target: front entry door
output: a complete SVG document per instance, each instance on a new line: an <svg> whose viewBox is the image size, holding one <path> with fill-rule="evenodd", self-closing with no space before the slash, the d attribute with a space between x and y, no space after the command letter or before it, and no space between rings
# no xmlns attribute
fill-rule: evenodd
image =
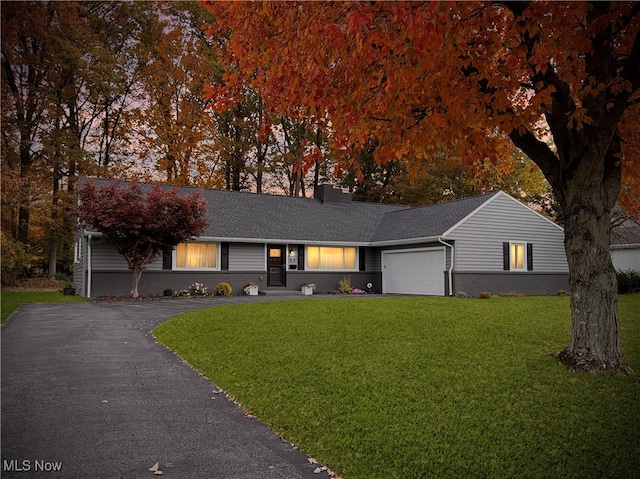
<svg viewBox="0 0 640 479"><path fill-rule="evenodd" d="M268 245L268 277L267 286L286 286L286 280L285 275L286 267L285 246L281 245Z"/></svg>

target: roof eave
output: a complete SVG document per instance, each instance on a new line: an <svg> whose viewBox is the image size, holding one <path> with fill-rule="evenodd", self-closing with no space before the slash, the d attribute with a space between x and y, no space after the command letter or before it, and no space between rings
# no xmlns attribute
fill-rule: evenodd
<svg viewBox="0 0 640 479"><path fill-rule="evenodd" d="M613 249L633 249L640 248L640 243L622 243L620 244L611 244L610 248Z"/></svg>
<svg viewBox="0 0 640 479"><path fill-rule="evenodd" d="M363 246L369 246L370 242L360 241L354 241L335 239L337 240L323 240L319 241L313 240L290 238L271 238L249 237L234 237L212 236L199 236L195 239L198 241L221 242L240 243L258 243L265 244L269 243L274 244L299 244L322 245L340 245Z"/></svg>
<svg viewBox="0 0 640 479"><path fill-rule="evenodd" d="M420 237L389 240L375 241L368 244L373 247L398 246L420 243L437 242L444 237L441 235L436 236Z"/></svg>

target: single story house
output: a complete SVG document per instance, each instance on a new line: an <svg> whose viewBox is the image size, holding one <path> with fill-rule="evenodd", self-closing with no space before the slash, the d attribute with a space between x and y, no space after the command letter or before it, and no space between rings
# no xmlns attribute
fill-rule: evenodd
<svg viewBox="0 0 640 479"><path fill-rule="evenodd" d="M640 273L640 223L636 220L632 218L628 218L618 225L612 228L611 241L611 253L614 266L617 271L634 271Z"/></svg>
<svg viewBox="0 0 640 479"><path fill-rule="evenodd" d="M568 269L564 249L562 228L502 191L423 207L355 202L349 193L328 184L318 186L314 199L211 189L201 190L208 206L209 226L203 235L166 252L143 273L139 286L140 294L160 294L166 289L181 290L195 282L203 283L212 290L218 282L229 282L235 294L242 294L243 288L249 281L257 284L261 292L300 290L303 284L314 283L318 292L336 292L340 280L349 276L352 287L383 294L454 295L463 292L472 297L485 290L493 294L518 293L529 295L554 294L561 289L568 290ZM93 229L78 231L75 242L73 286L78 294L90 297L127 294L133 277L123 257Z"/></svg>

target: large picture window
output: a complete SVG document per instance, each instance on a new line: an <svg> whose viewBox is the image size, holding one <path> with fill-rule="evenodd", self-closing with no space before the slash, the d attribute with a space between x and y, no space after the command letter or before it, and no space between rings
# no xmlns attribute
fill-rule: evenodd
<svg viewBox="0 0 640 479"><path fill-rule="evenodd" d="M335 247L307 246L307 269L332 270L356 270L356 247Z"/></svg>
<svg viewBox="0 0 640 479"><path fill-rule="evenodd" d="M194 242L192 243L182 243L177 245L176 250L176 268L193 269L217 269L217 257L218 247L217 243L202 243Z"/></svg>

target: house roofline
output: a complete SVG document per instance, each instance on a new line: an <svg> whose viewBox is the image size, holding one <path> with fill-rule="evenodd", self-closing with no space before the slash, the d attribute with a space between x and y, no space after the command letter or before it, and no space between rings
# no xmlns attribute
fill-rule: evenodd
<svg viewBox="0 0 640 479"><path fill-rule="evenodd" d="M438 242L445 237L441 235L437 236L419 237L402 239L396 240L391 240L377 241L371 242L367 245L374 247L396 246L412 244L421 243L434 242Z"/></svg>
<svg viewBox="0 0 640 479"><path fill-rule="evenodd" d="M364 246L370 246L370 242L341 240L324 240L320 241L303 239L287 238L257 238L235 237L224 237L202 236L198 236L197 239L202 241L223 242L250 243L293 244L327 245L341 245Z"/></svg>
<svg viewBox="0 0 640 479"><path fill-rule="evenodd" d="M490 197L474 210L467 215L457 223L442 234L442 237L448 236L456 229L482 209L498 198L504 196L517 204L527 209L557 228L561 231L565 232L562 227L543 215L536 211L534 209L510 195L499 189L495 194Z"/></svg>
<svg viewBox="0 0 640 479"><path fill-rule="evenodd" d="M341 245L373 247L396 246L400 246L419 243L434 242L438 242L445 237L438 234L438 236L433 236L409 238L394 240L375 241L371 242L336 240L329 240L318 241L302 239L286 238L250 238L238 237L198 236L197 241L225 242L248 243L264 244L268 243L279 244L295 244L318 245ZM84 236L102 237L102 233L89 230L84 230Z"/></svg>
<svg viewBox="0 0 640 479"><path fill-rule="evenodd" d="M622 243L618 244L611 244L610 249L631 249L640 248L640 243Z"/></svg>

